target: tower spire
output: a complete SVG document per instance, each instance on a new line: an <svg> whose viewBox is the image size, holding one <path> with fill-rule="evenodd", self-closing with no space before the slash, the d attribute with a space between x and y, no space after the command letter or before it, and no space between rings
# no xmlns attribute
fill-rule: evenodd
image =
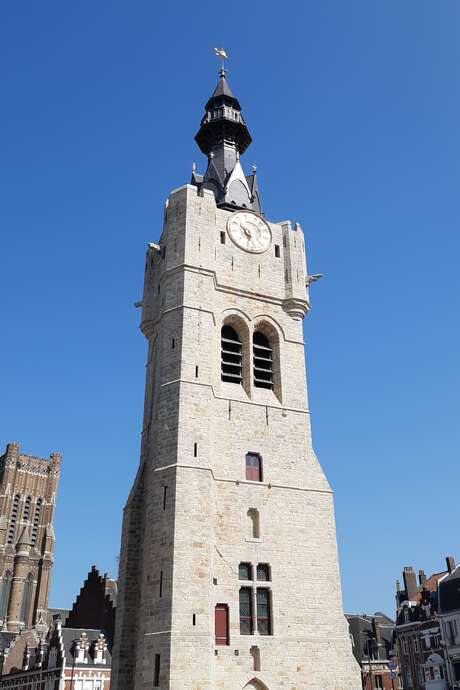
<svg viewBox="0 0 460 690"><path fill-rule="evenodd" d="M198 146L208 159L207 171L202 176L193 171L191 182L199 188L209 189L213 191L218 206L229 208L245 208L260 213L259 195L255 173L245 176L239 158L251 144L252 139L243 117L239 101L234 95L227 80L225 66L223 61L219 74L219 80L205 107L205 113L201 121L199 130L194 139ZM215 49L216 55L225 58L228 57L223 49Z"/></svg>

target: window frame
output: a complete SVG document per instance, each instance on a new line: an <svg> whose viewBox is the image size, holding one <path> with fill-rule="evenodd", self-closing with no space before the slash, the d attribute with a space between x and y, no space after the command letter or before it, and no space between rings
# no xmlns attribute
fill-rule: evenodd
<svg viewBox="0 0 460 690"><path fill-rule="evenodd" d="M246 561L244 561L239 563L238 570L238 579L241 581L248 582L252 582L253 580L253 567L251 563ZM248 569L248 577L242 577L241 574L241 568L246 566Z"/></svg>
<svg viewBox="0 0 460 690"><path fill-rule="evenodd" d="M262 636L273 636L272 609L271 590L267 587L256 587L256 625L258 634ZM259 595L263 595L266 599L265 606L266 604L266 615L262 616L259 612L262 607L261 603L259 599ZM261 629L261 623L266 622L266 631Z"/></svg>
<svg viewBox="0 0 460 690"><path fill-rule="evenodd" d="M240 635L254 635L254 615L253 592L253 586L244 586L239 588L239 615ZM249 606L249 615L242 615L242 606ZM242 596L243 593L248 596L247 601L242 602ZM249 631L243 629L247 623Z"/></svg>
<svg viewBox="0 0 460 690"><path fill-rule="evenodd" d="M263 482L263 460L261 454L253 451L248 451L245 456L245 477L246 481ZM248 463L248 459L256 459L259 467L255 468ZM252 472L254 476L248 476Z"/></svg>

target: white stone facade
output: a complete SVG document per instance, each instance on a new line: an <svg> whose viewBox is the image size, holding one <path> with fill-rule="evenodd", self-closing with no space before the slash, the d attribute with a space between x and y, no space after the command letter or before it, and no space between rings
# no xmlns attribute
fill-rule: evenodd
<svg viewBox="0 0 460 690"><path fill-rule="evenodd" d="M360 690L360 671L354 659L342 606L332 494L312 448L306 389L302 316L308 308L304 238L299 226L271 223L272 244L264 254L248 254L232 244L225 227L231 211L217 208L211 191L202 196L190 184L169 195L160 246L151 245L147 253L142 328L149 342L141 463L124 515L112 684L113 690L244 690ZM239 586L238 565L242 562L269 564L272 611L272 635L240 635ZM221 382L221 326L229 322L238 332L242 341L243 384ZM274 391L255 387L252 369L252 334L257 327L270 337L274 359ZM229 606L229 645L215 645L214 610L217 603ZM245 455L256 451L263 459L263 482L245 480ZM248 514L251 509L259 514L260 534L255 537Z"/></svg>

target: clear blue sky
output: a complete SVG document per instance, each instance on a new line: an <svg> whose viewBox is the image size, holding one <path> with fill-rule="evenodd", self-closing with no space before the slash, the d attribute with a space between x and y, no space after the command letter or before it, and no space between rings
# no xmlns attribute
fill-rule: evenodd
<svg viewBox="0 0 460 690"><path fill-rule="evenodd" d="M222 45L229 51L229 82L242 104L254 142L244 157L245 168L257 163L264 209L269 219L300 221L307 235L310 270L327 276L312 288L313 310L304 323L315 448L334 488L345 606L348 611L393 611L394 582L404 565L440 571L445 554L459 555L459 307L460 5L456 0L340 0L234 3L83 0L2 3L0 18L1 107L0 112L1 349L0 368L0 443L17 439L24 452L46 455L57 449L64 457L56 520L57 548L51 604L70 606L91 564L116 575L122 509L138 463L146 347L133 303L141 297L146 242L159 239L163 203L170 190L188 182L193 160L202 171L205 163L193 140L206 101L217 80L218 65L211 48Z"/></svg>

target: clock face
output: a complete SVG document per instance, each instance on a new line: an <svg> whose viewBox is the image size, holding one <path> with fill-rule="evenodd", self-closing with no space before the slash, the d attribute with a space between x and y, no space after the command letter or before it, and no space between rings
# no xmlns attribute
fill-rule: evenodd
<svg viewBox="0 0 460 690"><path fill-rule="evenodd" d="M261 253L266 251L270 246L272 237L270 228L267 222L254 213L243 211L237 211L228 218L227 225L227 230L231 239L237 246L246 251L253 253Z"/></svg>

